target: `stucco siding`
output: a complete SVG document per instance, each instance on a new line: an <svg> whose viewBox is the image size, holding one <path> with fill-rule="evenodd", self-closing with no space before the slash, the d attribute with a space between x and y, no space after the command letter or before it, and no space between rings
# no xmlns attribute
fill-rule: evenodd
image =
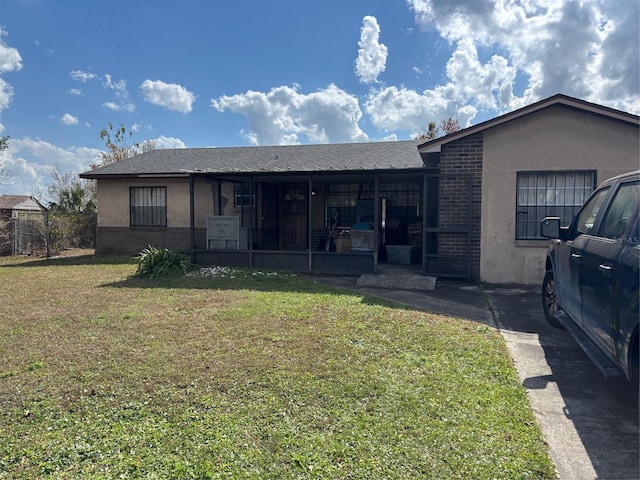
<svg viewBox="0 0 640 480"><path fill-rule="evenodd" d="M166 178L147 179L99 180L97 186L98 210L98 225L105 227L130 227L130 217L129 213L130 203L129 191L130 187L140 187L151 186L167 188L167 228L190 228L190 191L188 178L171 179ZM211 183L204 180L196 180L194 185L195 223L195 228L206 228L206 216L217 214L217 182ZM233 206L233 184L223 183L222 188L222 196L227 199L223 214L228 215L238 214Z"/></svg>
<svg viewBox="0 0 640 480"><path fill-rule="evenodd" d="M480 268L482 280L491 283L539 284L544 274L544 257L549 241L516 241L516 177L518 172L529 171L596 170L597 184L612 176L639 169L639 131L637 127L559 106L549 108L484 131L484 156L482 170L482 227Z"/></svg>
<svg viewBox="0 0 640 480"><path fill-rule="evenodd" d="M98 211L98 223L96 239L96 254L134 254L149 245L183 251L190 251L191 240L190 229L190 191L188 178L171 179L167 178L148 179L98 180L97 187ZM130 187L153 187L167 187L167 227L130 227ZM198 181L194 184L196 243L204 244L204 230L206 226L206 216L214 213L214 197L210 183Z"/></svg>

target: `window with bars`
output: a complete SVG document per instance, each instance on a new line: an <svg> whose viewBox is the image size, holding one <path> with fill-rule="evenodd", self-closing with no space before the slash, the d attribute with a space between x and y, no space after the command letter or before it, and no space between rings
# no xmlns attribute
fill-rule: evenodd
<svg viewBox="0 0 640 480"><path fill-rule="evenodd" d="M167 226L167 220L166 187L130 187L130 226Z"/></svg>
<svg viewBox="0 0 640 480"><path fill-rule="evenodd" d="M562 226L570 223L596 186L596 171L543 171L541 172L517 172L516 240L530 240L545 239L540 234L540 221L547 216L556 216L560 218Z"/></svg>

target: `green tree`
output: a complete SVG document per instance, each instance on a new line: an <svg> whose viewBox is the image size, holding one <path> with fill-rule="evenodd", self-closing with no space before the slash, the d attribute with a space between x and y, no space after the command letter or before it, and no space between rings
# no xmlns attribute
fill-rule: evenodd
<svg viewBox="0 0 640 480"><path fill-rule="evenodd" d="M80 180L74 172L66 171L62 171L58 164L53 169L51 175L52 180L47 189L48 196L51 198L50 207L51 211L55 213L88 213L95 212L96 206L92 185L87 181Z"/></svg>
<svg viewBox="0 0 640 480"><path fill-rule="evenodd" d="M416 140L422 140L429 141L434 139L437 137L439 129L434 121L430 121L432 122L429 122L427 131L416 138Z"/></svg>
<svg viewBox="0 0 640 480"><path fill-rule="evenodd" d="M47 188L47 193L50 199L49 208L48 236L50 249L54 253L64 249L73 247L86 248L95 246L96 206L93 184L91 181L80 179L74 172L62 170L58 164L51 171L51 182Z"/></svg>

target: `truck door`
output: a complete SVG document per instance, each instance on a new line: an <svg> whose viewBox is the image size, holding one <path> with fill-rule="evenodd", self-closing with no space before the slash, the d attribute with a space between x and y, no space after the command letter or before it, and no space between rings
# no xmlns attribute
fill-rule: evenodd
<svg viewBox="0 0 640 480"><path fill-rule="evenodd" d="M577 325L582 325L581 295L578 287L583 269L583 253L592 237L604 203L609 193L610 188L604 188L593 194L578 214L571 227L571 234L572 240L568 240L565 244L559 243L556 285L561 306Z"/></svg>
<svg viewBox="0 0 640 480"><path fill-rule="evenodd" d="M619 313L617 302L619 298L615 288L621 287L616 281L621 266L618 261L627 247L630 232L633 227L640 197L640 182L627 182L619 186L598 225L596 234L588 238L581 252L579 280L581 303L581 314L583 321L583 329L599 347L613 357L614 349L612 342L617 328Z"/></svg>

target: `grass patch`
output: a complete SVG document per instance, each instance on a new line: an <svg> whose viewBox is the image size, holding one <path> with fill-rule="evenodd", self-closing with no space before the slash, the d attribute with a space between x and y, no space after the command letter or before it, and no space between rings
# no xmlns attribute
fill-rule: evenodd
<svg viewBox="0 0 640 480"><path fill-rule="evenodd" d="M126 259L89 257L79 260L32 261L17 259L0 259L0 436L0 478L366 478L555 479L553 464L499 333L467 321L407 309L313 283L298 275L233 269L212 269L205 275L148 279L131 277L136 269Z"/></svg>

